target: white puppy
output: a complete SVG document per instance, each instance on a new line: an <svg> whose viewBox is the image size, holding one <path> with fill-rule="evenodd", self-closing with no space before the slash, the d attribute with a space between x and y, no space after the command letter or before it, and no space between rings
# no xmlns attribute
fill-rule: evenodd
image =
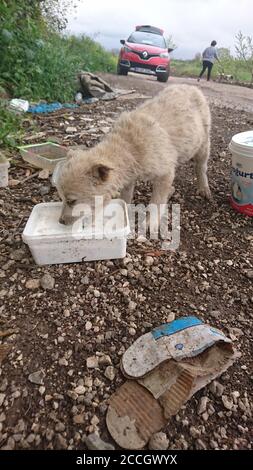
<svg viewBox="0 0 253 470"><path fill-rule="evenodd" d="M94 206L94 196L103 196L107 204L117 191L121 191L121 196L127 203L131 202L135 185L137 180L151 181L153 185L151 202L158 205L167 203L168 199L174 191L173 182L177 165L194 158L199 193L203 196L209 198L210 194L207 176L207 165L210 149L210 132L211 118L208 104L202 92L196 87L187 85L169 86L154 98L146 102L133 111L123 113L116 123L111 133L100 143L93 148L88 150L69 151L70 158L65 162L58 175L56 184L60 195L63 201L63 208L60 222L67 224L73 223L72 210L77 203L85 203Z"/></svg>

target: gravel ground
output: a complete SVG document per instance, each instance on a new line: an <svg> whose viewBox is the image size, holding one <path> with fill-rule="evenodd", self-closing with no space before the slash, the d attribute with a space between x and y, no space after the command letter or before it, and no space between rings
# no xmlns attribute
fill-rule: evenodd
<svg viewBox="0 0 253 470"><path fill-rule="evenodd" d="M105 416L109 397L124 380L119 368L120 357L136 338L163 322L185 315L195 315L218 328L231 337L241 354L241 358L215 382L198 392L170 421L161 438L172 449L250 449L252 445L252 416L251 412L252 374L252 359L253 278L252 251L253 243L252 220L233 211L228 204L230 160L228 144L233 134L253 127L253 115L240 110L235 114L232 109L212 106L213 125L212 132L212 150L209 168L209 177L213 198L212 202L206 202L197 196L192 170L189 166L179 170L172 202L181 203L181 243L178 251L160 253L160 241L146 243L130 240L128 244L127 257L122 260L55 266L36 267L29 251L21 240L21 234L34 204L59 199L45 174L36 174L16 155L10 171L11 187L0 191L0 331L7 333L0 340L0 344L11 347L0 368L0 449L83 449L87 446L86 436L97 431L104 440L114 445L106 429ZM106 102L84 106L77 111L60 111L48 116L36 117L38 128L35 132L45 132L43 139L55 137L66 144L92 146L108 131L113 121L122 110L134 108L141 100L125 100ZM148 202L151 186L139 183L135 196L135 202ZM27 120L27 143L34 133L34 125ZM72 133L65 133L68 126L76 128Z"/></svg>

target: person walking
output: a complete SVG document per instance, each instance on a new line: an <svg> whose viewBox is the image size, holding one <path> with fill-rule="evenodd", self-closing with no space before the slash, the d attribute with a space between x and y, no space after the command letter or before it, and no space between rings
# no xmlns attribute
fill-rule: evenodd
<svg viewBox="0 0 253 470"><path fill-rule="evenodd" d="M198 78L198 82L207 69L207 81L210 81L213 64L214 64L215 60L219 60L216 48L217 42L213 39L210 46L205 49L202 55L203 60L202 65L202 69Z"/></svg>

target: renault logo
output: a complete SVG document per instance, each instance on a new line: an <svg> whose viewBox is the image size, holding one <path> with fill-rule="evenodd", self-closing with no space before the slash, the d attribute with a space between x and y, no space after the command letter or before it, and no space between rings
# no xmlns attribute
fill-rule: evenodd
<svg viewBox="0 0 253 470"><path fill-rule="evenodd" d="M146 59L148 57L148 53L149 52L145 51L141 54L144 56L142 57Z"/></svg>

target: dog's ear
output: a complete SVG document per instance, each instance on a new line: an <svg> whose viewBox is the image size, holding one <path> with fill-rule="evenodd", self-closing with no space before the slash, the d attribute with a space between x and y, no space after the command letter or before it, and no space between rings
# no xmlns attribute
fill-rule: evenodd
<svg viewBox="0 0 253 470"><path fill-rule="evenodd" d="M113 169L103 164L96 164L92 167L91 172L92 176L101 182L105 182L108 180L110 171Z"/></svg>

